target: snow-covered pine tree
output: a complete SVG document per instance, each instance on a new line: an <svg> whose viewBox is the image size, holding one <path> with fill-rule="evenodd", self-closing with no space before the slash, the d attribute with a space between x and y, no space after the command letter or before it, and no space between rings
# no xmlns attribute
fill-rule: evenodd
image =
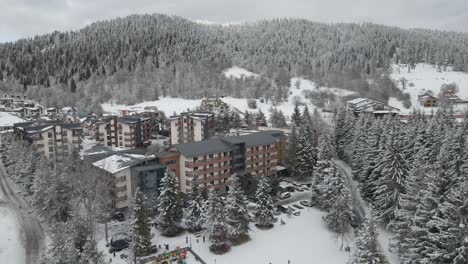
<svg viewBox="0 0 468 264"><path fill-rule="evenodd" d="M161 185L159 189L160 195L157 202L157 215L156 222L163 235L168 236L173 236L177 234L180 230L180 224L183 217L183 210L181 201L178 193L177 186L177 178L174 172L168 168L165 172L165 176L161 180Z"/></svg>
<svg viewBox="0 0 468 264"><path fill-rule="evenodd" d="M204 226L207 230L211 242L210 249L213 252L217 254L221 254L229 250L229 244L227 243L228 233L228 226L226 222L226 214L224 205L218 194L215 189L211 189L209 193L208 198L205 204L204 211Z"/></svg>
<svg viewBox="0 0 468 264"><path fill-rule="evenodd" d="M80 255L80 261L76 264L102 264L106 263L104 260L104 254L98 250L96 241L93 238L89 237L88 238L83 249L83 250Z"/></svg>
<svg viewBox="0 0 468 264"><path fill-rule="evenodd" d="M229 226L228 234L230 239L236 243L239 243L248 239L249 226L249 222L248 213L246 205L247 203L247 199L240 183L238 176L235 176L232 180L229 190L227 195L225 208L226 212L226 220Z"/></svg>
<svg viewBox="0 0 468 264"><path fill-rule="evenodd" d="M319 208L328 211L333 207L335 203L337 198L340 197L344 200L349 199L346 197L350 197L349 190L346 186L344 182L343 175L341 171L336 164L332 163L330 164L332 165L324 170L323 180L317 187L317 193L316 203Z"/></svg>
<svg viewBox="0 0 468 264"><path fill-rule="evenodd" d="M204 200L200 191L198 181L197 183L198 176L193 176L190 182L191 190L189 196L188 206L186 210L185 224L188 229L193 232L198 231L202 229L203 213L203 206Z"/></svg>
<svg viewBox="0 0 468 264"><path fill-rule="evenodd" d="M319 187L322 183L324 179L324 175L326 174L326 170L332 166L333 161L336 157L336 151L333 144L332 133L327 133L321 135L319 139L318 151L317 158L318 156L317 164L312 182L311 189L311 202L313 206L319 205Z"/></svg>
<svg viewBox="0 0 468 264"><path fill-rule="evenodd" d="M350 223L352 214L352 211L349 204L350 202L350 197L349 193L345 191L340 193L334 198L334 202L331 208L329 208L328 213L322 218L327 225L329 229L335 232L340 234L344 234L349 228Z"/></svg>
<svg viewBox="0 0 468 264"><path fill-rule="evenodd" d="M256 225L262 228L269 228L273 227L274 219L274 210L272 198L270 194L270 185L268 179L264 176L260 176L255 196L258 207L255 213Z"/></svg>
<svg viewBox="0 0 468 264"><path fill-rule="evenodd" d="M299 130L297 144L297 153L296 155L297 159L297 163L294 177L301 180L307 179L312 177L314 173L314 169L316 164L316 150L313 144L312 140L309 136L308 130L306 125L303 125Z"/></svg>
<svg viewBox="0 0 468 264"><path fill-rule="evenodd" d="M261 110L260 108L258 112L256 115L256 125L259 126L267 126L267 123L266 118L264 114Z"/></svg>
<svg viewBox="0 0 468 264"><path fill-rule="evenodd" d="M291 116L291 125L298 127L302 126L302 122L303 120L299 109L299 105L296 103L294 107L293 114Z"/></svg>
<svg viewBox="0 0 468 264"><path fill-rule="evenodd" d="M413 260L407 256L412 247L412 240L408 239L413 231L413 224L418 206L420 206L422 198L421 190L427 188L425 183L427 176L424 166L423 153L420 157L416 158L414 163L414 167L409 173L404 183L405 192L401 194L400 202L401 206L395 213L395 219L390 222L388 228L393 231L395 235L391 240L391 248L398 252L402 263L409 263Z"/></svg>
<svg viewBox="0 0 468 264"><path fill-rule="evenodd" d="M287 164L290 175L296 175L297 163L297 159L298 141L297 128L293 123L291 126L291 132L289 136L287 154Z"/></svg>
<svg viewBox="0 0 468 264"><path fill-rule="evenodd" d="M373 205L375 206L377 220L382 223L387 224L392 220L395 219L395 213L397 209L401 208L401 200L400 202L401 194L405 191L403 186L408 174L408 170L405 161L401 155L401 147L396 143L388 145L383 156L381 161L378 166L379 166L381 172L381 176L376 183L375 197Z"/></svg>
<svg viewBox="0 0 468 264"><path fill-rule="evenodd" d="M130 227L130 233L132 253L136 256L143 255L149 252L151 248L151 240L152 236L151 231L151 224L148 210L145 206L145 197L143 193L138 189L137 189L134 195L130 208L131 213L129 221Z"/></svg>
<svg viewBox="0 0 468 264"><path fill-rule="evenodd" d="M387 264L388 262L383 254L380 249L377 241L374 221L372 216L365 219L365 220L357 234L355 246L354 250L352 253L348 264Z"/></svg>

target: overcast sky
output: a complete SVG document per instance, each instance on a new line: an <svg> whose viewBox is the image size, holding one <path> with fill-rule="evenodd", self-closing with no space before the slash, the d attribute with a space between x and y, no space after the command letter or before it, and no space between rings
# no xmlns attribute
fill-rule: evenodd
<svg viewBox="0 0 468 264"><path fill-rule="evenodd" d="M468 32L468 0L0 0L0 42L15 40L22 37L28 37L57 30L64 30L77 29L95 21L138 13L161 13L178 15L183 17L220 23L252 21L257 19L283 17L306 18L313 21L332 22L361 22L366 21L409 28L414 27L420 27Z"/></svg>

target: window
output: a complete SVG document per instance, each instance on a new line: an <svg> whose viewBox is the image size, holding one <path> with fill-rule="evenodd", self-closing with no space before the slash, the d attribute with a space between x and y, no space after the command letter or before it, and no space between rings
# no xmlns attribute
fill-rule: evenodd
<svg viewBox="0 0 468 264"><path fill-rule="evenodd" d="M198 157L194 157L193 160L194 162L198 161Z"/></svg>
<svg viewBox="0 0 468 264"><path fill-rule="evenodd" d="M198 170L198 167L194 167L193 169L194 171Z"/></svg>
<svg viewBox="0 0 468 264"><path fill-rule="evenodd" d="M210 154L209 157L211 160L213 158L213 154Z"/></svg>
<svg viewBox="0 0 468 264"><path fill-rule="evenodd" d="M62 134L62 136L66 137L67 135L67 131L63 131Z"/></svg>
<svg viewBox="0 0 468 264"><path fill-rule="evenodd" d="M211 181L210 184L213 185L215 184L214 181Z"/></svg>
<svg viewBox="0 0 468 264"><path fill-rule="evenodd" d="M49 152L53 152L53 147L51 145L49 148Z"/></svg>
<svg viewBox="0 0 468 264"><path fill-rule="evenodd" d="M48 138L52 138L53 137L52 132L48 132Z"/></svg>

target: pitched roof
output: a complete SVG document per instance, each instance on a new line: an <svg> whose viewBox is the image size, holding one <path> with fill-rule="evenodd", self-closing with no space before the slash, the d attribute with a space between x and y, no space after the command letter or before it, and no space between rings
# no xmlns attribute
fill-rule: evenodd
<svg viewBox="0 0 468 264"><path fill-rule="evenodd" d="M149 160L154 158L154 156L149 156L134 154L129 154L124 153L120 154L115 154L106 158L97 161L92 164L99 168L107 171L113 174L135 165L143 161Z"/></svg>

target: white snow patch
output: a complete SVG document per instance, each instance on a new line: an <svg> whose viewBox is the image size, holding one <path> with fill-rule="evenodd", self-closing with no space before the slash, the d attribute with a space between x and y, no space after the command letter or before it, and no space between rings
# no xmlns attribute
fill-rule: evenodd
<svg viewBox="0 0 468 264"><path fill-rule="evenodd" d="M118 114L118 110L144 110L145 107L157 107L157 109L165 113L166 116L170 116L174 114L186 111L190 109L194 109L200 105L202 99L189 99L166 97L161 97L160 100L154 101L148 101L144 102L134 105L130 106L122 104L106 103L102 104L103 111L110 114Z"/></svg>
<svg viewBox="0 0 468 264"><path fill-rule="evenodd" d="M439 72L436 66L427 64L417 64L415 68L408 73L407 66L405 65L398 65L394 64L392 67L392 73L390 77L404 93L409 93L411 98L412 108L416 108L428 113L437 110L437 108L426 108L421 106L418 101L418 94L425 90L429 90L433 92L434 96L437 96L440 91L440 88L443 84L456 83L459 88L458 96L462 99L468 100L468 74L463 72L457 72L449 68L445 71ZM405 89L403 91L400 79L405 78L408 82ZM405 111L404 107L399 109ZM390 105L394 106L391 101ZM412 111L407 109L406 112ZM458 109L461 111L464 109Z"/></svg>
<svg viewBox="0 0 468 264"><path fill-rule="evenodd" d="M25 120L12 114L5 112L0 112L0 127L13 127L14 124L17 123L25 122Z"/></svg>
<svg viewBox="0 0 468 264"><path fill-rule="evenodd" d="M227 69L222 73L228 78L237 79L241 79L253 77L255 78L260 77L260 75L247 70L243 68L237 66L233 66L233 67Z"/></svg>
<svg viewBox="0 0 468 264"><path fill-rule="evenodd" d="M5 208L0 208L0 233L2 237L0 240L0 263L11 263L20 264L25 263L25 251L23 247L22 247L18 224L15 216L9 209Z"/></svg>

